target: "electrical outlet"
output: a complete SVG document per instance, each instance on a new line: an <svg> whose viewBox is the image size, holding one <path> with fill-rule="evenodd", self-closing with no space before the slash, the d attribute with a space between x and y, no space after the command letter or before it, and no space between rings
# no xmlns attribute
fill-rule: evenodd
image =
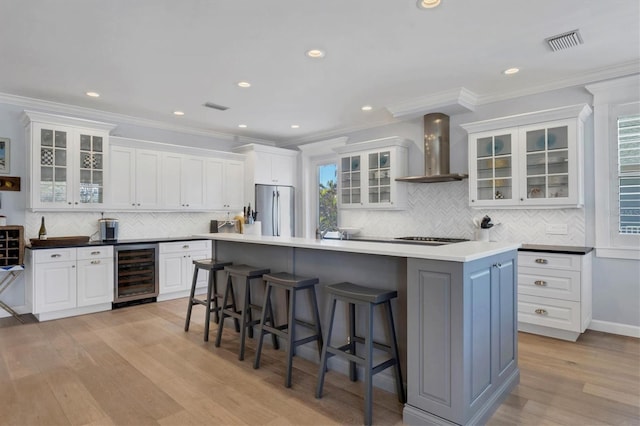
<svg viewBox="0 0 640 426"><path fill-rule="evenodd" d="M568 231L568 229L567 224L547 224L546 229L546 233L548 234L563 235L567 235Z"/></svg>

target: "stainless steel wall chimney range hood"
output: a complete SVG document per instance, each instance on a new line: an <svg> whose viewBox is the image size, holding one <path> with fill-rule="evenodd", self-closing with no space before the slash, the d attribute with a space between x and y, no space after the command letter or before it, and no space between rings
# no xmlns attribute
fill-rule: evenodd
<svg viewBox="0 0 640 426"><path fill-rule="evenodd" d="M397 178L396 181L400 181L418 183L427 183L457 181L467 178L468 174L454 174L450 173L450 157L449 122L449 116L441 113L432 113L424 116L424 140L425 172L424 176L417 176Z"/></svg>

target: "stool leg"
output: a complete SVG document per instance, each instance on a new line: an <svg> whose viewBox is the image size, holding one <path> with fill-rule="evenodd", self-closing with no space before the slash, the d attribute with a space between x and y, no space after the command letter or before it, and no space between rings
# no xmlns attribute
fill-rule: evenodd
<svg viewBox="0 0 640 426"><path fill-rule="evenodd" d="M356 343L355 338L356 334L355 315L355 304L349 302L349 350L351 355L356 355ZM349 361L349 376L351 381L357 381L357 370L356 363L352 361Z"/></svg>
<svg viewBox="0 0 640 426"><path fill-rule="evenodd" d="M205 320L204 341L208 343L209 337L209 332L211 309L211 302L213 287L213 281L212 274L216 273L212 270L209 271L207 290L206 304L207 308L205 314ZM195 289L195 282L192 288ZM216 313L217 316L217 310Z"/></svg>
<svg viewBox="0 0 640 426"><path fill-rule="evenodd" d="M244 306L248 308L247 310L248 322L253 322L253 317L251 305L251 295L250 284L247 284L246 291L246 295L248 295L249 296L245 298L249 301L247 305ZM251 327L248 327L248 332L249 338L253 338L253 326L249 326ZM247 282L249 283L251 279L247 278Z"/></svg>
<svg viewBox="0 0 640 426"><path fill-rule="evenodd" d="M230 291L231 303L231 308L232 308L234 312L238 313L239 311L237 307L237 305L235 297L235 293L232 285L231 284L229 291ZM235 331L238 332L240 331L240 327L238 319L234 317L234 321ZM222 308L224 309L226 306L226 302L224 302Z"/></svg>
<svg viewBox="0 0 640 426"><path fill-rule="evenodd" d="M401 403L406 403L406 394L405 394L402 376L400 360L398 352L397 340L395 331L393 318L392 313L391 304L388 299L384 305L387 314L389 329L391 339L391 349L393 358L395 359L396 387L398 398Z"/></svg>
<svg viewBox="0 0 640 426"><path fill-rule="evenodd" d="M264 299L260 322L258 326L258 342L254 362L254 369L258 369L260 365L260 360L264 334L268 333L263 330L263 323L264 325L266 320L267 314L267 307L270 303L270 297L272 288L271 283L267 282ZM271 326L274 326L273 322Z"/></svg>
<svg viewBox="0 0 640 426"><path fill-rule="evenodd" d="M315 290L315 285L308 288L311 301L310 300L312 312L314 316L315 326L315 331L317 338L317 345L319 356L321 355L323 343L322 333L317 301Z"/></svg>
<svg viewBox="0 0 640 426"><path fill-rule="evenodd" d="M184 330L189 332L190 321L192 310L193 304L193 300L195 296L195 291L198 273L198 268L194 266L194 274L188 303L188 307L185 324Z"/></svg>
<svg viewBox="0 0 640 426"><path fill-rule="evenodd" d="M213 278L213 293L214 313L214 317L216 324L219 324L220 319L219 317L219 313L220 309L218 301L218 296L217 275L217 271L214 270L209 272L212 274Z"/></svg>
<svg viewBox="0 0 640 426"><path fill-rule="evenodd" d="M247 277L245 281L244 302L242 307L240 332L240 345L239 360L244 360L245 345L245 341L248 328L252 328L247 326L248 322L248 317L251 311L250 304L250 279Z"/></svg>
<svg viewBox="0 0 640 426"><path fill-rule="evenodd" d="M365 376L365 396L364 419L364 425L372 425L372 400L373 398L372 393L373 363L372 365L373 353L373 304L369 303L367 309L367 313L365 339L365 359L364 370Z"/></svg>
<svg viewBox="0 0 640 426"><path fill-rule="evenodd" d="M270 300L266 307L267 310L268 308L268 318L270 323L273 328L276 328L275 320L275 316L273 310L271 300ZM272 333L271 332L273 349L278 350L279 348L278 336L276 334Z"/></svg>
<svg viewBox="0 0 640 426"><path fill-rule="evenodd" d="M316 398L321 398L323 389L324 379L326 369L327 361L327 348L331 341L331 337L334 319L335 309L337 300L332 294L330 299L331 307L329 317L329 321L326 338L325 338L321 355L320 359L320 363L318 375L318 379L316 391Z"/></svg>
<svg viewBox="0 0 640 426"><path fill-rule="evenodd" d="M216 340L215 342L215 346L218 347L220 346L222 334L224 326L224 320L226 315L224 311L227 307L227 303L229 295L230 289L233 296L232 281L231 275L227 272L227 282L224 293L221 313L220 322L218 327ZM235 297L233 300L233 307L235 311Z"/></svg>
<svg viewBox="0 0 640 426"><path fill-rule="evenodd" d="M291 296L288 312L288 320L287 351L287 369L285 381L285 387L289 388L291 385L292 365L295 347L294 348L295 336L295 317L296 295L296 288L290 290L290 298Z"/></svg>

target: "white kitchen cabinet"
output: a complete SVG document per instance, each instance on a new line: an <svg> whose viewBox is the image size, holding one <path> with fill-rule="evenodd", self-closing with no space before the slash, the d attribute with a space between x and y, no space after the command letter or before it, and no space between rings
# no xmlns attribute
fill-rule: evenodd
<svg viewBox="0 0 640 426"><path fill-rule="evenodd" d="M30 111L25 111L23 118L26 131L27 153L27 200L28 208L34 210L58 210L77 209L92 210L103 209L105 204L105 195L109 190L108 186L109 154L109 132L115 125Z"/></svg>
<svg viewBox="0 0 640 426"><path fill-rule="evenodd" d="M191 286L194 268L193 261L202 259L211 258L211 240L197 240L195 241L188 241L165 243L159 244L159 291L158 300L166 300L188 296ZM207 286L207 273L200 271L198 278L197 287L201 288Z"/></svg>
<svg viewBox="0 0 640 426"><path fill-rule="evenodd" d="M32 250L27 250L27 280L31 290L27 293L32 295L32 312L41 321L107 310L111 309L111 303L113 299L114 283L113 246L92 246L91 247Z"/></svg>
<svg viewBox="0 0 640 426"><path fill-rule="evenodd" d="M215 158L208 158L205 163L205 185L206 189L205 200L205 205L208 210L219 210L236 211L241 210L244 202L244 163L240 161Z"/></svg>
<svg viewBox="0 0 640 426"><path fill-rule="evenodd" d="M408 148L411 142L405 139L393 137L346 145L335 150L339 153L338 187L338 202L339 208L395 209L406 209L407 188L406 183L396 181L397 178L407 175L408 167Z"/></svg>
<svg viewBox="0 0 640 426"><path fill-rule="evenodd" d="M297 158L299 151L279 148L255 144L249 144L236 148L234 151L245 155L244 181L245 185L244 195L245 199L244 206L249 202L255 204L255 185L258 184L288 186L295 186L297 181Z"/></svg>
<svg viewBox="0 0 640 426"><path fill-rule="evenodd" d="M204 210L205 202L205 158L198 157L169 152L162 153L162 192L163 208L171 210Z"/></svg>
<svg viewBox="0 0 640 426"><path fill-rule="evenodd" d="M127 210L134 209L156 210L161 208L161 156L159 152L150 150L133 148L117 145L111 145L111 187L117 189L112 191L109 206L110 208Z"/></svg>
<svg viewBox="0 0 640 426"><path fill-rule="evenodd" d="M592 251L585 254L572 254L552 252L538 252L520 251L518 257L518 329L524 331L574 341L586 330L592 319L592 286L591 277Z"/></svg>
<svg viewBox="0 0 640 426"><path fill-rule="evenodd" d="M465 124L461 126L469 132L469 202L472 207L579 207L583 205L584 122L591 113L589 105L575 105L562 108Z"/></svg>

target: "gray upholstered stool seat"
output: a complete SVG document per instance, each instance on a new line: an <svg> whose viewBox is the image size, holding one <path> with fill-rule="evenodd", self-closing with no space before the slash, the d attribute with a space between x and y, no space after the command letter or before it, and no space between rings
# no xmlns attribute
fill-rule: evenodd
<svg viewBox="0 0 640 426"><path fill-rule="evenodd" d="M357 381L356 363L364 368L365 386L364 422L368 426L372 423L372 383L373 375L390 367L395 366L396 389L400 403L406 402L397 343L390 301L397 296L397 291L371 288L346 282L326 286L330 299L330 313L326 335L321 354L316 393L316 398L321 398L328 357L336 355L349 360L349 374L352 381ZM348 342L341 346L331 346L331 338L337 300L349 303L348 334ZM382 305L385 310L385 318L390 344L385 344L373 341L373 318L374 306ZM365 336L356 336L356 305L366 308L365 325ZM374 347L390 353L390 358L374 367L373 363L373 351ZM364 352L362 356L358 356L356 349L356 343L364 344Z"/></svg>
<svg viewBox="0 0 640 426"><path fill-rule="evenodd" d="M315 285L319 283L319 278L311 278L298 276L283 272L269 274L263 276L267 286L265 292L264 305L262 309L262 316L258 328L258 344L255 357L254 367L259 369L263 338L265 334L271 334L286 339L287 343L287 371L285 379L285 387L291 387L292 363L296 347L313 341L317 342L318 351L320 354L322 347L322 334L315 290ZM271 292L274 287L285 290L288 302L287 311L287 324L277 325L273 321L271 325L266 323L267 308L271 302ZM310 298L310 306L313 317L313 323L306 322L296 318L297 292L306 290ZM313 334L296 340L296 325L304 326L313 330Z"/></svg>
<svg viewBox="0 0 640 426"><path fill-rule="evenodd" d="M259 279L263 283L263 275L271 271L267 268L262 268L244 264L231 265L224 268L227 274L227 282L223 298L223 302L221 312L221 320L218 329L215 346L220 347L224 324L224 318L230 317L240 321L240 344L239 359L243 361L244 357L246 335L248 331L249 337L253 337L253 326L258 324L260 320L253 320L253 310L261 311L263 306L254 304L251 302L251 281ZM239 311L233 302L235 299L233 285L233 276L237 279L244 279L244 295L243 297L244 303ZM265 305L265 321L270 322L273 326L273 312L270 303ZM273 335L273 345L277 350L278 346L277 336ZM230 297L232 302L228 304Z"/></svg>
<svg viewBox="0 0 640 426"><path fill-rule="evenodd" d="M192 310L193 306L197 304L206 306L207 310L205 314L205 318L204 341L208 341L209 335L210 313L214 312L216 323L219 323L219 315L220 307L217 300L223 297L218 293L217 284L217 276L216 272L224 269L224 267L233 264L230 262L221 262L214 259L193 260L194 270L184 330L189 331ZM199 299L195 297L195 293L198 276L200 269L209 272L206 299Z"/></svg>

